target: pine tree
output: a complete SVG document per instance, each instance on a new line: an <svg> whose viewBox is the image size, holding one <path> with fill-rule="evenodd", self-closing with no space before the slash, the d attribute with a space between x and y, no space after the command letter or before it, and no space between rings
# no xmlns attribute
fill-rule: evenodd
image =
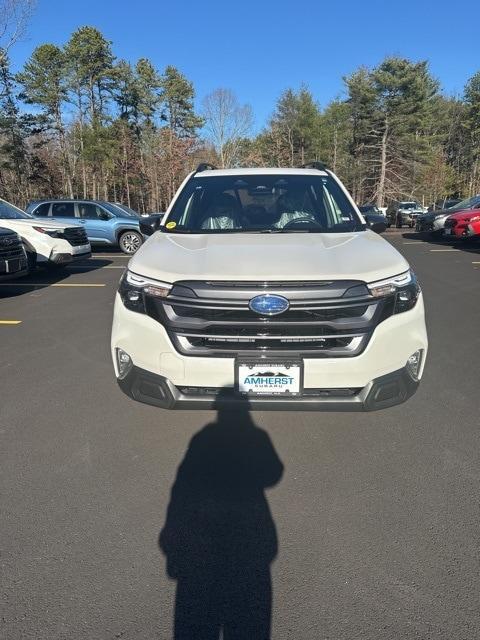
<svg viewBox="0 0 480 640"><path fill-rule="evenodd" d="M10 193L14 201L21 202L25 200L28 192L28 154L26 146L26 139L29 134L29 127L32 118L20 114L15 94L16 90L15 80L10 71L8 55L4 51L0 51L0 184L5 195Z"/></svg>
<svg viewBox="0 0 480 640"><path fill-rule="evenodd" d="M464 98L466 109L464 125L467 136L468 144L468 153L471 164L471 169L468 190L470 194L477 193L480 189L480 89L480 72L477 72L468 82L465 87Z"/></svg>
<svg viewBox="0 0 480 640"><path fill-rule="evenodd" d="M66 76L65 54L58 46L51 44L45 44L36 48L30 58L26 63L22 72L17 75L17 81L24 87L20 97L28 104L39 106L44 117L43 121L49 129L53 131L60 149L62 178L65 193L73 198L73 178L70 158L68 152L65 126L62 111L68 96L68 90Z"/></svg>

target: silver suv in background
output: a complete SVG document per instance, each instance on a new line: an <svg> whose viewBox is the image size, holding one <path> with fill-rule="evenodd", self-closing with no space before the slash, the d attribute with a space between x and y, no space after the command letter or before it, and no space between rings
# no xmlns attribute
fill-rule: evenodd
<svg viewBox="0 0 480 640"><path fill-rule="evenodd" d="M411 228L415 227L416 220L419 216L423 215L426 209L416 201L394 201L387 207L387 216L390 226L395 226L396 228L400 228L404 226Z"/></svg>

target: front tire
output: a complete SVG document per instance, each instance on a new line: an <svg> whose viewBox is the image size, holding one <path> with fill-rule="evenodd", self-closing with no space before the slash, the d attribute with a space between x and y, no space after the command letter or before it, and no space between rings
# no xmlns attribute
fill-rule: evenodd
<svg viewBox="0 0 480 640"><path fill-rule="evenodd" d="M143 243L143 236L138 232L133 230L129 230L122 233L119 238L119 247L122 252L128 255L133 255L140 247Z"/></svg>

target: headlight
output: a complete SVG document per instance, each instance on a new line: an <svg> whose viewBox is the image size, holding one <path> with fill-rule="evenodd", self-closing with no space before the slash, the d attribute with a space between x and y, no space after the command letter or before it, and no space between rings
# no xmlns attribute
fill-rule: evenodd
<svg viewBox="0 0 480 640"><path fill-rule="evenodd" d="M480 215L475 215L477 216L474 216L467 221L465 222L473 223L471 222L476 222L480 221Z"/></svg>
<svg viewBox="0 0 480 640"><path fill-rule="evenodd" d="M169 293L171 289L171 285L163 282L149 279L143 277L135 274L127 270L121 279L119 287L119 293L124 305L127 309L141 313L145 313L145 295L161 298L165 298Z"/></svg>
<svg viewBox="0 0 480 640"><path fill-rule="evenodd" d="M379 298L391 296L395 296L394 313L400 313L412 309L416 304L420 291L420 287L413 271L409 270L396 276L372 283L367 285L370 292L373 297Z"/></svg>
<svg viewBox="0 0 480 640"><path fill-rule="evenodd" d="M34 226L33 228L37 231L41 233L49 236L54 238L58 238L62 237L63 232L61 230L57 230L46 228L45 228L38 226Z"/></svg>

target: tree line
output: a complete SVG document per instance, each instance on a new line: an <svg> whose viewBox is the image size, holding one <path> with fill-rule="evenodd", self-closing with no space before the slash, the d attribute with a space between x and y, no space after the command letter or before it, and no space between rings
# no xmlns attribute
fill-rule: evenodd
<svg viewBox="0 0 480 640"><path fill-rule="evenodd" d="M345 95L321 108L308 87L286 89L280 96L268 122L258 134L252 135L254 116L251 106L241 104L229 88L220 88L207 95L196 109L194 84L172 65L160 71L145 57L133 63L115 58L111 44L98 29L86 25L76 30L63 47L47 43L36 48L19 73L12 74L6 49L0 50L0 196L23 207L31 199L46 197L66 197L104 199L125 203L142 212L164 210L186 174L202 159L220 166L298 166L310 160L323 161L340 176L358 203L373 202L382 207L394 199L417 199L429 203L448 196L466 196L480 192L480 71L469 80L461 97L445 96L425 61L416 62L399 57L388 57L373 69L361 67L344 79Z"/></svg>

